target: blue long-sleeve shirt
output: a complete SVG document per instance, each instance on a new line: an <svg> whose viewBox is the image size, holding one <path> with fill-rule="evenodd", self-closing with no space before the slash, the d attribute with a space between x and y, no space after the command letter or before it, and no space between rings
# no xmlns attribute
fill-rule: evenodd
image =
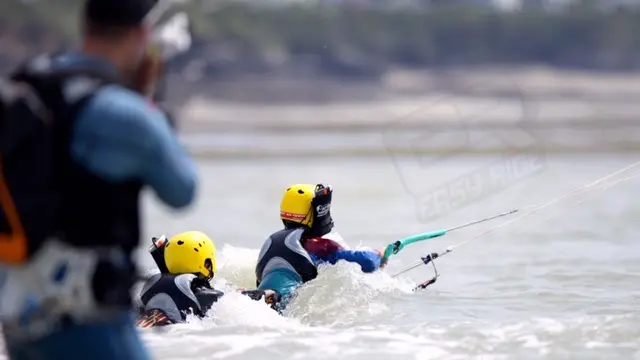
<svg viewBox="0 0 640 360"><path fill-rule="evenodd" d="M379 269L381 264L381 256L377 252L368 250L339 250L322 259L312 257L316 263L328 262L335 265L338 261L343 260L359 264L363 273L370 273Z"/></svg>
<svg viewBox="0 0 640 360"><path fill-rule="evenodd" d="M75 160L96 175L108 181L117 182L135 180L150 186L161 200L168 205L177 208L189 205L194 199L197 186L197 174L194 162L182 147L163 113L154 107L142 96L119 85L108 85L99 89L78 114L70 147L71 153ZM80 65L115 72L115 68L105 60L78 53L66 53L55 59L55 66L62 69Z"/></svg>

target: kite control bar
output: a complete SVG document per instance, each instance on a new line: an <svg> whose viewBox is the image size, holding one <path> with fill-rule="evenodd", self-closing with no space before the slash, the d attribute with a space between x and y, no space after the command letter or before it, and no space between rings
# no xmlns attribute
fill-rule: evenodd
<svg viewBox="0 0 640 360"><path fill-rule="evenodd" d="M516 209L502 213L486 218L450 228L448 229L442 229L418 234L410 236L401 240L396 241L388 245L386 248L383 256L383 260L387 260L391 256L399 253L407 245L417 242L431 239L442 236L452 231L457 230L505 216L518 212L520 209Z"/></svg>

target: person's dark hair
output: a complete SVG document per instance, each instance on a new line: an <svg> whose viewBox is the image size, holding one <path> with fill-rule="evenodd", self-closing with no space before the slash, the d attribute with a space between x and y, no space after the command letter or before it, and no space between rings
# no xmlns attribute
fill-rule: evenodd
<svg viewBox="0 0 640 360"><path fill-rule="evenodd" d="M87 0L84 7L83 18L84 31L86 35L107 38L116 38L127 34L127 32L142 25L146 16L154 7L159 0Z"/></svg>

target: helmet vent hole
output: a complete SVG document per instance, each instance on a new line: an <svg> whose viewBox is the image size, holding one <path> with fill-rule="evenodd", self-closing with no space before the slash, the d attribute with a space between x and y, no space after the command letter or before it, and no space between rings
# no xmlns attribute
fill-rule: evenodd
<svg viewBox="0 0 640 360"><path fill-rule="evenodd" d="M199 252L198 248L195 248L194 246L194 251Z"/></svg>
<svg viewBox="0 0 640 360"><path fill-rule="evenodd" d="M179 245L183 245L184 243L184 241L180 240L176 243Z"/></svg>
<svg viewBox="0 0 640 360"><path fill-rule="evenodd" d="M304 191L301 189L299 189L298 192L300 194L304 194Z"/></svg>
<svg viewBox="0 0 640 360"><path fill-rule="evenodd" d="M202 247L202 243L198 243L199 247Z"/></svg>
<svg viewBox="0 0 640 360"><path fill-rule="evenodd" d="M291 187L290 187L286 189L286 191L290 191L291 189Z"/></svg>

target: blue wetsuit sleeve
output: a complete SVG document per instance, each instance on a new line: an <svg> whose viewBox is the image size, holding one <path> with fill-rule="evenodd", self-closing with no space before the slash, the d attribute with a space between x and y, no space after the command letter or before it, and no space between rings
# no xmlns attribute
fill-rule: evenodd
<svg viewBox="0 0 640 360"><path fill-rule="evenodd" d="M112 182L136 180L152 187L160 199L170 206L177 208L189 205L194 200L197 183L197 174L194 162L182 147L163 113L149 105L144 98L126 89L116 86L108 86L103 88L90 100L79 114L76 122L71 147L71 153L77 161L95 175Z"/></svg>
<svg viewBox="0 0 640 360"><path fill-rule="evenodd" d="M279 293L282 297L286 297L293 293L303 282L299 275L288 269L276 269L265 275L264 276L260 284L257 288L259 290L273 290Z"/></svg>
<svg viewBox="0 0 640 360"><path fill-rule="evenodd" d="M325 262L325 261L318 257L313 254L309 253L309 255L311 259L316 266L321 264Z"/></svg>
<svg viewBox="0 0 640 360"><path fill-rule="evenodd" d="M327 258L327 259L331 264L335 264L338 260L343 260L356 263L360 265L363 272L368 273L376 271L380 267L381 261L381 257L377 252L368 250L338 250Z"/></svg>

